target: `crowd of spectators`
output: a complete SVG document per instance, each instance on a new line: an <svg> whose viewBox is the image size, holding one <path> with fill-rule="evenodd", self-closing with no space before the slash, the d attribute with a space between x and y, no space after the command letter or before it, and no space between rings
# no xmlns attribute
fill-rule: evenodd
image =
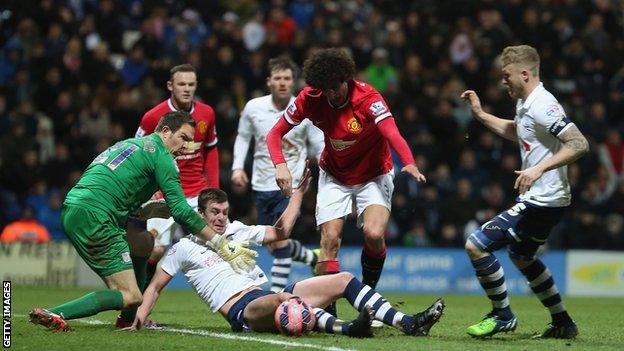
<svg viewBox="0 0 624 351"><path fill-rule="evenodd" d="M316 47L346 47L356 60L358 78L369 82L384 95L428 182L422 186L401 175L397 176L391 223L386 236L390 245L460 247L466 234L511 204L515 196L513 171L520 168L518 146L497 137L473 120L468 106L458 99L466 87L478 91L487 110L499 116L514 117L514 103L502 87L496 57L506 45L528 44L537 48L542 60L541 75L546 87L559 99L568 114L590 141L591 153L568 168L573 195L573 207L551 236L551 248L624 249L624 80L624 2L607 0L482 0L440 1L346 0L342 1L280 0L264 1L172 0L150 1L128 0L14 0L0 5L0 228L17 220L34 218L48 229L51 239L64 239L59 220L62 197L98 153L118 140L133 136L143 113L167 97L165 83L171 66L187 62L197 67L199 83L197 97L216 108L222 188L231 194L232 216L255 220L250 192L230 192L231 153L240 111L248 99L265 94L266 60L277 55L289 55L300 65ZM306 243L318 243L314 220L314 193L306 201L295 235ZM361 241L351 220L342 243Z"/></svg>

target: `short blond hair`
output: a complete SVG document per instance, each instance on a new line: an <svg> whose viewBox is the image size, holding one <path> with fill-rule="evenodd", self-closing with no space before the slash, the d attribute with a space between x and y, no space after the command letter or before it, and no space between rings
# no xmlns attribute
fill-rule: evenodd
<svg viewBox="0 0 624 351"><path fill-rule="evenodd" d="M501 62L503 67L510 64L515 64L521 68L528 69L536 78L539 74L540 58L536 49L528 45L519 45L517 46L509 46L504 49L501 56Z"/></svg>

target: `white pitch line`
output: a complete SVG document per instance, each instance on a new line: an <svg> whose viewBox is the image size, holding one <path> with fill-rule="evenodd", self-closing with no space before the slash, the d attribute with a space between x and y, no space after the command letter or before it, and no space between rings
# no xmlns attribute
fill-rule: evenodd
<svg viewBox="0 0 624 351"><path fill-rule="evenodd" d="M235 340L239 340L264 343L275 345L306 348L330 351L358 351L354 349L347 349L336 347L328 347L312 344L268 339L249 336L244 336L232 334L224 333L211 332L203 330L181 329L168 327L159 331L187 334L193 335L213 337L217 338ZM93 325L109 325L112 323L99 320L91 319L77 319L72 321ZM14 314L13 317L26 317L26 315L22 315Z"/></svg>

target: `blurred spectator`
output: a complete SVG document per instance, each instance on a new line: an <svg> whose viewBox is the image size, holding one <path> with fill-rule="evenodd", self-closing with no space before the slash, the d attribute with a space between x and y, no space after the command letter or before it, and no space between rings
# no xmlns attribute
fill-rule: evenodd
<svg viewBox="0 0 624 351"><path fill-rule="evenodd" d="M266 37L266 29L262 24L263 20L263 16L261 12L257 11L254 15L242 28L243 41L247 50L253 52L259 49L265 41Z"/></svg>
<svg viewBox="0 0 624 351"><path fill-rule="evenodd" d="M376 89L381 93L385 93L389 90L396 93L397 85L397 72L388 62L388 53L386 49L380 47L373 50L372 54L373 62L366 68L365 73L366 80Z"/></svg>
<svg viewBox="0 0 624 351"><path fill-rule="evenodd" d="M410 230L404 235L402 245L409 247L428 247L433 245L427 234L424 224L420 221L415 221L412 226Z"/></svg>
<svg viewBox="0 0 624 351"><path fill-rule="evenodd" d="M268 19L265 25L268 37L274 37L277 42L282 46L288 46L292 45L295 37L295 32L297 28L296 22L290 17L286 13L282 7L275 7L270 10Z"/></svg>
<svg viewBox="0 0 624 351"><path fill-rule="evenodd" d="M48 196L46 205L39 210L36 217L41 224L46 227L50 235L50 240L67 240L61 225L61 210L63 199L62 194L58 191L51 191Z"/></svg>
<svg viewBox="0 0 624 351"><path fill-rule="evenodd" d="M121 76L125 85L132 87L138 85L147 72L148 66L145 56L143 47L136 45L131 49L129 54L123 65L121 72Z"/></svg>
<svg viewBox="0 0 624 351"><path fill-rule="evenodd" d="M624 181L624 144L621 139L621 132L616 129L611 129L606 132L606 138L600 145L598 151L601 163L608 171L610 173L617 177L620 182Z"/></svg>
<svg viewBox="0 0 624 351"><path fill-rule="evenodd" d="M21 218L7 225L0 234L0 242L44 243L50 241L50 236L48 230L34 218L34 211L30 208L26 208L22 214Z"/></svg>

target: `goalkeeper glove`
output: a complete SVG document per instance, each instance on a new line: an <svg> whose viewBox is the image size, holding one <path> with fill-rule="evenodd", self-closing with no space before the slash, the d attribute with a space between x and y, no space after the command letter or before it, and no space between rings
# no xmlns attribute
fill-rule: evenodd
<svg viewBox="0 0 624 351"><path fill-rule="evenodd" d="M224 260L228 262L235 272L240 273L246 273L251 271L255 266L255 258L259 255L256 251L249 249L249 242L239 242L226 239L223 235L215 234L212 239L208 242L209 246L219 254Z"/></svg>

